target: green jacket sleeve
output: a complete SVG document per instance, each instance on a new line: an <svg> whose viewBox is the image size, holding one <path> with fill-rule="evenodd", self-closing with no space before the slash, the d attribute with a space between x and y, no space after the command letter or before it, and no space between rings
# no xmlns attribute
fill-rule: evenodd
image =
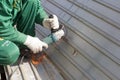
<svg viewBox="0 0 120 80"><path fill-rule="evenodd" d="M40 0L37 0L37 3L38 9L35 22L39 24L43 25L42 22L44 19L45 18L49 17L48 16L44 9L43 8L40 1L42 0L38 1Z"/></svg>
<svg viewBox="0 0 120 80"><path fill-rule="evenodd" d="M10 2L8 1L10 0L1 0L0 3L0 37L11 41L20 43L24 43L26 39L26 35L18 31L16 31L18 30L14 28L12 24L13 24L13 17L12 12L13 8Z"/></svg>

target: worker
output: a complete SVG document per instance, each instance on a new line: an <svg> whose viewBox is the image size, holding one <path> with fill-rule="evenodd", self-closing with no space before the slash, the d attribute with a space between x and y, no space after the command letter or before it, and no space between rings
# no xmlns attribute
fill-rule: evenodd
<svg viewBox="0 0 120 80"><path fill-rule="evenodd" d="M35 23L39 24L47 28L52 29L50 28L55 29L59 28L59 22L57 16L53 14L53 16L54 17L50 18L48 16L41 5L41 2L38 0L0 0L0 65L7 65L12 64L16 62L20 54L19 46L16 44L24 45L30 49L33 53L37 53L41 51L43 47L48 48L48 44L47 44L41 40L36 37L35 36ZM65 31L61 30L54 33L55 36L60 39L64 34L64 32Z"/></svg>

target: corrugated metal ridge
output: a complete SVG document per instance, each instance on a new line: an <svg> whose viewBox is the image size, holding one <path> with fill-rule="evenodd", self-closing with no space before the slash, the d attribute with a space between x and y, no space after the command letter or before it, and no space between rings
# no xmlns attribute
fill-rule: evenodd
<svg viewBox="0 0 120 80"><path fill-rule="evenodd" d="M65 23L65 25L69 26L71 28L73 32L74 32L84 39L84 40L88 40L86 41L88 42L93 46L100 51L102 51L103 54L109 56L109 58L115 62L115 63L120 64L120 59L119 59L111 54L108 53L111 53L107 50L103 48L92 40L82 33L77 31L77 30L71 27L70 26L72 26L66 23L65 22L64 20L59 17L61 22ZM83 21L84 19L82 19L76 15L72 12L69 13L68 10L67 10L61 6L59 5L57 5L57 3L53 1L47 1L50 2L60 8L66 12L70 15L76 18L76 19L82 22L86 25L86 24L90 27L92 27L92 30L94 28L94 30L97 30L98 34L100 31L100 34L105 35L104 33L106 32L101 32L103 31L99 30L95 27L91 26L92 25L94 25L87 22L88 21ZM116 38L111 38L113 37L109 38L110 39L114 40L114 41L116 44L117 46L119 42L119 46L120 46L120 42L115 40ZM46 11L50 13L51 12L52 13L54 13L49 10L44 6L46 9ZM104 37L109 37L109 35L107 35ZM72 13L73 13L74 14L72 14ZM67 26L67 28L68 28L68 27ZM118 43L116 43L116 42L117 42ZM70 13L71 13L71 14L70 14ZM81 20L82 20L82 21L81 21ZM96 28L96 29L95 29L95 28Z"/></svg>
<svg viewBox="0 0 120 80"><path fill-rule="evenodd" d="M81 5L78 5L84 0L82 0L79 2L78 0L75 1L71 0L67 0L62 2L56 0L52 1L46 0L46 5L44 5L45 9L48 13L58 13L57 14L61 23L63 23L67 28L69 33L74 35L70 35L66 37L69 39L70 36L76 36L74 37L73 38L77 38L76 40L78 43L79 39L80 39L84 40L86 43L95 48L93 49L96 50L100 53L95 53L98 54L99 54L104 57L101 58L105 58L106 63L108 62L108 65L112 65L113 63L113 67L115 67L119 69L120 61L119 55L117 56L110 50L104 47L94 40L92 39L94 38L90 38L90 36L84 33L77 28L72 25L72 24L74 21L82 23L93 31L102 38L105 38L100 40L105 40L109 41L110 46L111 45L113 44L117 48L115 53L117 54L117 50L120 46L120 41L118 36L118 39L116 35L112 35L112 33L108 33L102 30L101 28L97 27L99 25L95 25L95 20L93 23L89 22L89 20L90 18L85 17L81 17L82 15L79 16L79 13L77 13L77 10L83 10L89 15L94 15L92 16L96 17L107 24L109 25L106 25L108 29L112 27L117 29L114 30L120 31L119 30L119 28L114 26L114 22L111 21L111 23L108 21L106 20L108 19L117 21L115 19L113 16L114 19L110 19L109 17L105 16L98 12L94 10L92 10L92 8L81 3ZM52 49L56 48L56 51L58 51L58 54L61 54L61 56L65 57L67 60L69 62L79 71L84 74L84 76L91 80L93 79L91 78L96 79L92 75L85 70L84 69L77 60L79 61L79 59L75 60L76 59L72 58L73 57L68 55L72 54L68 52L70 51L64 51L64 49L62 47L66 45L68 45L65 47L71 47L76 50L77 50L77 53L85 58L89 63L93 65L92 67L96 68L98 71L99 74L99 71L104 75L108 77L108 78L105 79L111 80L119 80L119 76L117 71L115 72L112 70L109 69L112 67L107 68L107 64L102 63L104 64L99 63L99 61L93 57L91 57L92 52L90 54L87 52L82 48L80 48L77 44L76 46L76 42L68 40L68 41L63 41L63 46L57 47L53 47ZM69 19L68 16L67 19L63 19L63 14L67 16L69 15ZM99 3L93 0L86 0L86 2L88 1L95 2L99 4ZM57 63L57 61L53 61L57 66L61 64L58 64ZM59 66L59 68L64 69L64 67L63 66ZM73 13L71 8L73 8L75 12L74 11ZM53 59L54 59L51 55L50 57ZM49 7L54 8L52 9L50 9ZM53 9L55 9L56 9L55 12L54 11ZM114 12L116 10L113 10L113 14ZM107 7L110 9L112 8ZM70 75L72 74L67 73ZM104 19L104 20L102 19L103 17ZM103 29L105 28L103 27L102 27ZM81 24L76 24L79 25ZM76 2L78 1L78 3ZM68 3L68 7L67 5ZM93 54L95 54L94 52ZM58 62L59 63L59 59ZM106 78L102 78L104 79ZM79 8L81 9L78 9ZM87 19L84 19L85 18Z"/></svg>
<svg viewBox="0 0 120 80"><path fill-rule="evenodd" d="M26 62L26 61L22 64L19 65L17 64L5 67L6 73L8 80L9 80L10 75L16 70L15 75L12 76L12 79L21 80L120 80L120 53L119 55L120 49L120 22L119 24L120 16L120 7L119 5L120 1L118 0L66 0L40 0L42 1L46 11L50 14L56 14L59 18L60 23L64 24L67 29L67 33L66 37L67 39L60 40L60 42L49 45L49 48L45 51L49 58L48 61L45 58L42 63L37 66L32 65L30 62ZM38 25L36 27L36 31L37 37L39 37L41 41L46 35L49 35L49 30L43 28Z"/></svg>
<svg viewBox="0 0 120 80"><path fill-rule="evenodd" d="M120 29L120 24L111 19L106 16L105 16L102 14L101 14L94 10L90 8L86 5L83 3L78 3L77 1L69 0L67 1L69 1L83 9L87 11L95 16L99 18L103 18L101 19L108 23L119 29ZM101 2L103 1L99 0L98 3L100 1ZM92 0L95 1L97 2L97 0ZM113 25L113 23L114 23L114 24Z"/></svg>
<svg viewBox="0 0 120 80"><path fill-rule="evenodd" d="M110 1L102 0L93 0L95 1L102 5L103 5L115 11L120 13L120 7L118 7L110 3L108 2Z"/></svg>
<svg viewBox="0 0 120 80"><path fill-rule="evenodd" d="M119 45L120 47L120 40L115 38L115 36L111 36L111 35L105 32L99 28L97 27L95 27L95 25L90 23L90 22L87 21L83 18L79 16L78 16L72 12L70 11L69 11L63 7L59 5L57 5L59 4L54 1L47 1L55 5L60 8L60 9L64 11L70 15L78 20L88 26L92 29L96 31L105 37L109 39L117 45ZM80 3L78 3L74 1L72 1L73 3L74 4L82 8L83 9L84 9L93 14L97 16L98 18L99 16L99 14L99 12L98 14L95 10L95 13L93 13L94 11L90 11L92 10L87 8L89 7L84 7L85 5L84 6L80 6ZM102 18L105 18L104 15ZM113 23L112 21L110 24ZM67 0L70 1L72 0ZM101 15L100 17L101 19Z"/></svg>
<svg viewBox="0 0 120 80"><path fill-rule="evenodd" d="M99 70L103 72L104 72L105 75L109 77L109 76L113 76L111 78L114 80L118 80L118 79L115 75L111 73L104 67L98 63L88 55L87 56L86 51L84 51L77 46L76 47L74 43L70 43L69 40L67 42L65 41L63 42L68 44L66 45L68 45L72 46L76 51L77 49L77 52L81 54L83 56L89 61L96 67L98 67ZM79 66L78 65L75 61L70 58L70 56L66 55L66 51L61 50L64 52L61 52L60 50L61 55L62 54L73 64L74 64L74 65L79 71L80 69L80 73L81 71L86 77L87 78L92 80L94 78L88 74L87 71L84 71L82 70L83 68ZM66 27L72 31L74 32L76 30L73 30L67 26L71 26L67 24L65 24L65 28ZM57 47L55 45L53 49L57 49L59 52L60 47L59 46L58 44L59 49L55 48ZM44 37L45 36L45 32L39 32L42 34L44 33ZM62 22L60 18L60 20L63 24L64 22L63 20ZM50 13L50 11L46 10L46 11ZM79 35L79 34L75 32L75 33ZM54 46L50 46L50 48L52 47ZM39 28L36 29L39 30ZM114 57L112 56L111 56L112 58ZM48 53L49 55L49 50ZM114 59L116 59L115 57ZM59 65L61 64L57 64ZM42 31L42 30L41 29L41 31ZM82 37L83 37L83 36L82 35ZM89 40L89 42L90 42L90 41ZM73 47L73 45L74 45L74 46ZM64 53L65 54L63 54L63 53ZM108 54L109 54L109 53L108 52ZM54 62L54 61L53 60L53 62ZM55 64L56 64L56 63L55 62ZM60 67L61 66L59 66L59 67ZM72 75L71 74L71 76L72 76Z"/></svg>
<svg viewBox="0 0 120 80"><path fill-rule="evenodd" d="M109 76L112 76L112 78L113 80L117 80L117 78L115 76L115 75L109 72L107 69L98 63L94 60L89 55L86 54L86 52L81 49L78 46L73 46L73 48L75 48L77 50L78 53L81 53L82 56L84 56L86 59L88 59L88 61L90 61L95 66L98 67L100 71L104 72L105 75L107 75L109 77ZM60 51L62 55L62 53L65 53L63 54L68 60L70 60L70 62L72 62L72 64L74 64L76 66L76 68L78 68L78 70L79 70L84 73L83 73L86 77L88 77L89 79L92 79L92 77L90 75L88 75L88 73L82 70L82 67L79 66L79 67L77 66L78 64L75 63L75 61L69 58L70 56L66 55L66 52L63 51L63 52ZM67 45L70 45L70 46L75 45L74 43L70 43L69 40L67 42L66 41L64 43L67 43ZM65 27L66 27L74 32L75 30L74 31L72 29L67 26L70 26L70 25L65 24ZM39 34L43 34L45 36L46 33L45 32L42 32L42 29L41 32L39 32ZM40 30L40 28L37 28L37 30ZM50 13L50 11L47 10L47 12L49 12ZM56 47L54 47L53 49L56 49ZM77 34L79 35L78 33L75 32ZM50 46L50 49L52 46ZM59 51L60 48L59 49L57 49ZM49 54L49 51L48 51L48 54ZM64 21L62 21L63 23ZM61 21L61 18L60 21ZM110 54L108 53L108 54ZM44 33L44 34L43 33ZM58 45L59 46L59 45ZM60 66L59 67L60 67Z"/></svg>
<svg viewBox="0 0 120 80"><path fill-rule="evenodd" d="M86 78L88 78L88 79L94 79L83 70L82 67L80 67L78 68L81 72L83 72L83 73L86 76ZM46 33L37 31L40 30L40 28L36 27L37 32L40 34L44 35L44 36L47 36L45 35ZM53 45L54 46L54 49L58 49L56 48L56 45ZM49 51L47 51L47 54L49 54ZM67 56L64 57L68 58ZM50 49L52 46L50 46ZM59 45L57 45L58 47ZM72 64L74 64L73 62ZM62 52L65 53L65 52ZM76 66L77 69L77 66ZM65 74L62 74L65 75ZM66 26L66 25L65 25ZM41 30L42 31L42 30ZM62 42L63 43L63 42ZM69 44L70 45L70 44ZM72 45L71 45L72 46ZM58 51L59 51L59 50ZM60 52L61 52L61 51ZM61 53L62 54L62 53ZM69 60L69 59L68 59ZM57 66L57 65L56 65ZM58 67L57 67L58 68ZM62 72L61 72L62 73ZM72 76L72 75L71 76Z"/></svg>
<svg viewBox="0 0 120 80"><path fill-rule="evenodd" d="M63 75L65 79L66 80L71 79L70 80L73 79L71 80L75 80L72 75L70 75L70 73L66 71L67 70L62 71L62 67L61 66L65 64L60 64L60 63L56 65L56 63L53 65L55 65L57 69L59 69L61 74ZM37 33L38 34L43 34L41 35L45 36L49 34L45 34L47 33L42 30L44 28L36 27ZM55 50L58 49L56 47L60 45L55 46L57 45L49 45L50 48L51 49L49 50L47 50L47 54L50 55L51 54L51 51L50 50ZM82 71L85 75L87 79L88 78L92 79L92 77L87 74L85 73L87 72L84 72L81 68L80 71L82 70ZM52 52L52 53L56 54L56 51L53 52L53 51ZM63 74L65 73L69 74L69 75ZM57 61L56 60L55 58L54 61L51 62ZM68 76L70 77L67 77L67 79L65 77ZM40 35L37 36L42 37ZM62 54L62 53L61 52L61 54ZM52 54L52 56L53 56L53 55ZM66 56L66 58L67 58L67 57ZM60 66L57 66L58 65Z"/></svg>

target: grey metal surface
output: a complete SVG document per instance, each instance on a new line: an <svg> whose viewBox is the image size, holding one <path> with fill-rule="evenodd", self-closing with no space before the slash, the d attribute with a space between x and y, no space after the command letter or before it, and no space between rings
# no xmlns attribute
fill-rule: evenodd
<svg viewBox="0 0 120 80"><path fill-rule="evenodd" d="M64 80L57 70L48 58L44 58L42 62L41 63L37 65L33 65L30 61L23 61L23 63L19 64L17 63L13 65L9 65L5 67L3 68L5 68L5 72L7 80Z"/></svg>
<svg viewBox="0 0 120 80"><path fill-rule="evenodd" d="M50 45L48 50L47 51L49 56L52 61L56 66L65 79L66 80L120 80L120 4L119 6L120 1L118 0L41 0L43 5L45 9L49 14L53 13L57 15L59 17L59 21L63 24L64 24L68 31L66 38L69 40L64 40L58 43L58 45L54 44ZM40 34L47 35L46 31L42 30L39 30L42 28L38 27L37 28L37 33L40 38Z"/></svg>
<svg viewBox="0 0 120 80"><path fill-rule="evenodd" d="M48 64L41 64L35 67L30 63L27 62L20 65L15 66L7 66L6 69L6 75L8 75L8 79L12 71L16 70L15 75L12 76L13 80L15 79L18 80L63 80L63 78L66 80L120 80L120 4L119 6L120 1L118 0L41 0L44 7L48 14L56 14L59 18L59 22L60 20L61 24L64 24L67 29L67 37L66 35L67 40L61 40L61 41L54 44L49 45L49 47L47 51L46 51L50 59L50 61L44 62ZM41 27L37 24L36 30L37 36L41 39L43 38L50 33L50 31ZM57 67L57 72L56 70Z"/></svg>

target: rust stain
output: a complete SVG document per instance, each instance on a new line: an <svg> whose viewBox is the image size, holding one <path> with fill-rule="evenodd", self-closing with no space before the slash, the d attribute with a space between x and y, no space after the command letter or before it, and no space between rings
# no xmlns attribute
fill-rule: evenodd
<svg viewBox="0 0 120 80"><path fill-rule="evenodd" d="M37 65L41 63L42 63L43 60L46 56L46 54L44 54L38 55L34 54L31 56L31 60L32 64Z"/></svg>

